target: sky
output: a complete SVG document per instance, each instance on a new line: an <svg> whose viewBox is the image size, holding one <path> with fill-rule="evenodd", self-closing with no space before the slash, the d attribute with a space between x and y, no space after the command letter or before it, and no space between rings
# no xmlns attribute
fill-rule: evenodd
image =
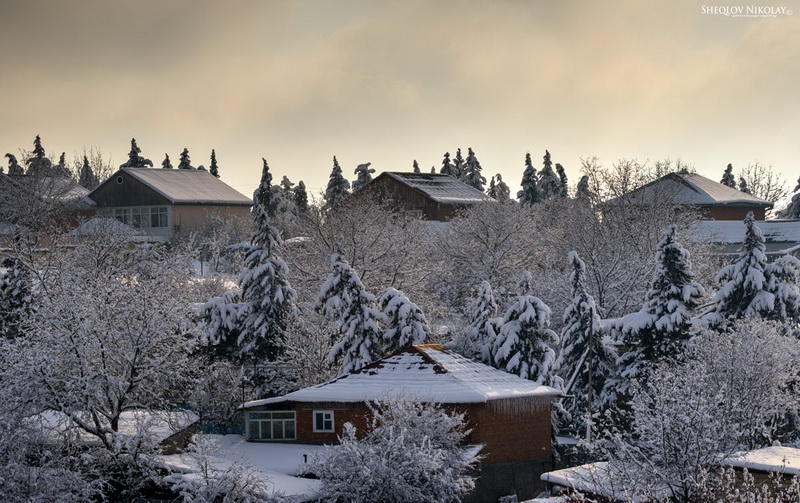
<svg viewBox="0 0 800 503"><path fill-rule="evenodd" d="M0 0L0 154L30 147L34 136L39 133L51 158L95 147L119 164L125 161L131 136L158 167L167 152L176 165L179 152L187 146L194 164L208 164L210 149L215 148L223 180L249 196L259 181L262 157L267 158L277 182L284 174L317 192L324 188L335 154L346 174L365 161L378 171L408 171L416 158L424 171L440 165L443 152L473 147L488 177L499 172L516 191L528 151L539 164L546 148L576 182L582 158L597 156L606 166L623 157L651 161L668 158L689 162L700 173L718 179L727 163L743 166L756 161L772 166L792 183L800 174L800 0L743 3L702 1L398 0L230 1ZM709 6L757 5L785 7L791 14L743 19L705 11Z"/></svg>

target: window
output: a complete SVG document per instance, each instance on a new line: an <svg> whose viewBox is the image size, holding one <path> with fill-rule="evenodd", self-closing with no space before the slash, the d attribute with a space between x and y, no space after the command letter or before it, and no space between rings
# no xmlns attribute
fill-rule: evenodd
<svg viewBox="0 0 800 503"><path fill-rule="evenodd" d="M313 411L314 420L313 431L316 432L333 432L334 428L333 411Z"/></svg>
<svg viewBox="0 0 800 503"><path fill-rule="evenodd" d="M407 210L406 214L411 218L420 219L423 217L423 211L421 210Z"/></svg>
<svg viewBox="0 0 800 503"><path fill-rule="evenodd" d="M150 227L167 227L168 223L167 214L167 207L154 207L150 209Z"/></svg>
<svg viewBox="0 0 800 503"><path fill-rule="evenodd" d="M114 211L114 217L119 221L125 224L130 224L130 210L126 208L116 208Z"/></svg>
<svg viewBox="0 0 800 503"><path fill-rule="evenodd" d="M247 423L246 427L247 431L247 438L250 440L296 440L296 424L294 411L260 411L248 413Z"/></svg>
<svg viewBox="0 0 800 503"><path fill-rule="evenodd" d="M164 228L168 227L168 207L126 207L124 208L115 208L106 210L101 214L110 214L121 222L136 228Z"/></svg>

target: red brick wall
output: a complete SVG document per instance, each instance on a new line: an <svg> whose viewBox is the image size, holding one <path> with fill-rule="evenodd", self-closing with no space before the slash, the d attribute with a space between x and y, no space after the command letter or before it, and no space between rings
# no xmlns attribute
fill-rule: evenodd
<svg viewBox="0 0 800 503"><path fill-rule="evenodd" d="M703 212L706 218L717 220L733 220L740 221L744 219L749 211L752 211L755 219L758 220L765 220L765 208L759 208L735 207L722 206L717 207L705 208Z"/></svg>

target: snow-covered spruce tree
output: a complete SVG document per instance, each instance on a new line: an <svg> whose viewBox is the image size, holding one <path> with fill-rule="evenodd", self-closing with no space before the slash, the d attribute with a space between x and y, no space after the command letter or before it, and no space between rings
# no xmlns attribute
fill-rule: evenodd
<svg viewBox="0 0 800 503"><path fill-rule="evenodd" d="M20 334L21 326L30 314L32 309L33 291L32 278L28 267L18 258L12 258L6 269L0 276L0 337L11 339L15 338Z"/></svg>
<svg viewBox="0 0 800 503"><path fill-rule="evenodd" d="M542 200L546 200L553 197L557 197L561 195L561 181L557 174L554 172L550 154L548 150L546 150L543 160L543 167L539 175L538 187Z"/></svg>
<svg viewBox="0 0 800 503"><path fill-rule="evenodd" d="M497 191L495 182L495 178L494 176L490 178L490 182L488 187L486 191L486 194L490 197L496 200L497 198Z"/></svg>
<svg viewBox="0 0 800 503"><path fill-rule="evenodd" d="M286 176L284 175L281 180L280 185L281 194L285 199L289 200L293 200L293 189L295 184Z"/></svg>
<svg viewBox="0 0 800 503"><path fill-rule="evenodd" d="M293 190L293 200L295 205L297 209L299 214L305 213L308 209L308 197L305 186L304 182L300 180Z"/></svg>
<svg viewBox="0 0 800 503"><path fill-rule="evenodd" d="M40 136L36 135L34 142L33 156L25 160L25 162L28 167L27 174L37 176L50 176L52 166L52 162L47 157Z"/></svg>
<svg viewBox="0 0 800 503"><path fill-rule="evenodd" d="M380 304L383 315L384 325L383 337L386 344L386 352L391 353L416 344L423 344L432 335L426 319L420 308L412 302L408 298L403 292L390 287L383 294L380 299Z"/></svg>
<svg viewBox="0 0 800 503"><path fill-rule="evenodd" d="M749 194L751 194L751 190L749 188L746 180L744 177L740 177L739 180L739 187L738 189L742 192Z"/></svg>
<svg viewBox="0 0 800 503"><path fill-rule="evenodd" d="M702 321L711 326L718 326L727 320L749 317L757 317L779 321L800 320L800 292L797 287L800 276L800 260L790 255L785 255L771 263L767 261L763 234L756 224L753 214L749 212L744 221L746 228L745 239L738 257L732 263L718 271L717 280L722 284L713 298L713 310L702 317Z"/></svg>
<svg viewBox="0 0 800 503"><path fill-rule="evenodd" d="M462 155L460 147L458 148L455 155L453 159L453 165L452 176L460 179L464 179L466 168L465 162Z"/></svg>
<svg viewBox="0 0 800 503"><path fill-rule="evenodd" d="M454 169L453 165L451 161L449 152L445 152L442 163L442 166L440 170L440 174L444 174L454 176Z"/></svg>
<svg viewBox="0 0 800 503"><path fill-rule="evenodd" d="M464 167L460 178L469 185L483 192L486 180L482 173L481 174L482 168L474 152L471 148L468 148L468 153L465 166Z"/></svg>
<svg viewBox="0 0 800 503"><path fill-rule="evenodd" d="M561 380L554 374L557 369L556 348L559 342L558 336L549 327L551 311L540 299L531 295L520 295L504 313L498 335L494 343L494 367L544 385L557 385Z"/></svg>
<svg viewBox="0 0 800 503"><path fill-rule="evenodd" d="M563 312L563 321L561 333L560 374L565 383L564 392L570 395L575 395L575 399L567 402L567 409L576 429L585 429L587 441L591 436L592 415L599 409L600 403L599 397L606 378L612 375L613 367L613 357L603 343L600 316L593 297L587 292L584 282L587 267L574 250L568 253L568 259L573 269L570 278L572 286L572 301Z"/></svg>
<svg viewBox="0 0 800 503"><path fill-rule="evenodd" d="M467 433L464 415L447 412L441 405L423 403L407 400L386 400L370 406L371 412L366 434L360 439L351 423L346 423L339 445L327 447L311 461L309 468L321 481L320 496L323 502L345 501L355 503L413 503L425 501L444 503L457 503L474 488L474 481L470 473L477 460L476 456L467 453L463 446Z"/></svg>
<svg viewBox="0 0 800 503"><path fill-rule="evenodd" d="M583 175L579 181L576 187L575 199L580 202L584 202L589 203L594 199L594 195L590 188L588 175Z"/></svg>
<svg viewBox="0 0 800 503"><path fill-rule="evenodd" d="M54 166L54 175L61 177L71 178L72 174L66 164L65 156L65 152L62 152L60 156L59 155L59 160L56 166Z"/></svg>
<svg viewBox="0 0 800 503"><path fill-rule="evenodd" d="M289 274L288 267L279 254L279 248L283 242L279 231L270 222L269 213L275 202L271 183L272 177L266 160L264 159L260 184L253 196L254 203L252 213L256 229L245 252L244 268L240 274L238 280L241 291L240 310L241 321L238 336L237 345L239 353L242 357L253 360L272 359L281 353L286 326L296 314L296 293L289 283Z"/></svg>
<svg viewBox="0 0 800 503"><path fill-rule="evenodd" d="M89 189L93 189L98 185L99 181L92 168L86 155L84 155L79 175L79 184L85 188Z"/></svg>
<svg viewBox="0 0 800 503"><path fill-rule="evenodd" d="M173 169L173 166L169 157L168 153L165 153L165 157L161 164L162 165L162 169Z"/></svg>
<svg viewBox="0 0 800 503"><path fill-rule="evenodd" d="M508 186L502 179L501 175L498 173L495 177L497 181L496 186L496 199L501 202L505 202L510 200L510 190Z"/></svg>
<svg viewBox="0 0 800 503"><path fill-rule="evenodd" d="M736 189L736 181L735 177L733 173L733 167L731 163L727 164L727 165L720 183L727 186Z"/></svg>
<svg viewBox="0 0 800 503"><path fill-rule="evenodd" d="M131 149L128 154L128 160L124 163L120 165L120 168L144 168L149 166L152 167L153 165L152 161L141 156L140 157L141 149L137 145L135 138L131 138Z"/></svg>
<svg viewBox="0 0 800 503"><path fill-rule="evenodd" d="M430 172L432 174L436 174L436 170L435 166L432 166Z"/></svg>
<svg viewBox="0 0 800 503"><path fill-rule="evenodd" d="M421 172L417 161L416 158L413 162L412 169L414 173L419 173Z"/></svg>
<svg viewBox="0 0 800 503"><path fill-rule="evenodd" d="M375 169L370 168L371 163L367 162L369 163L360 164L355 168L354 172L357 176L356 180L352 184L352 189L354 193L362 188L372 180L372 173L374 173Z"/></svg>
<svg viewBox="0 0 800 503"><path fill-rule="evenodd" d="M218 179L220 176L215 151L213 148L212 150L210 158L209 173Z"/></svg>
<svg viewBox="0 0 800 503"><path fill-rule="evenodd" d="M532 163L530 153L527 153L525 159L525 165L526 167L522 178L521 185L522 189L517 194L517 198L520 203L525 206L531 206L541 200L541 195L539 191L537 170L535 168Z"/></svg>
<svg viewBox="0 0 800 503"><path fill-rule="evenodd" d="M6 152L5 156L8 160L8 176L20 176L24 175L24 169L18 163L16 157L12 154Z"/></svg>
<svg viewBox="0 0 800 503"><path fill-rule="evenodd" d="M191 164L188 148L184 148L181 152L179 162L178 169L195 169Z"/></svg>
<svg viewBox="0 0 800 503"><path fill-rule="evenodd" d="M333 158L333 166L325 192L325 198L326 206L330 208L336 206L349 196L350 192L350 184L343 176L341 168L335 156Z"/></svg>
<svg viewBox="0 0 800 503"><path fill-rule="evenodd" d="M321 288L317 303L316 310L335 323L340 338L328 354L328 363L334 365L341 360L340 376L356 370L380 358L384 351L381 331L377 323L382 317L382 313L374 308L375 298L365 288L358 275L339 253L332 253L331 260L332 272Z"/></svg>
<svg viewBox="0 0 800 503"><path fill-rule="evenodd" d="M489 281L482 281L478 288L477 294L468 312L468 323L463 333L458 335L450 344L454 349L465 356L481 361L487 364L492 364L494 346L499 328L499 320L496 318L498 307Z"/></svg>
<svg viewBox="0 0 800 503"><path fill-rule="evenodd" d="M645 376L650 366L660 360L678 355L691 337L693 311L698 307L705 293L703 287L695 281L691 268L688 251L675 239L676 227L669 226L657 246L656 256L657 264L650 290L646 293L643 305L639 311L625 316L619 321L623 344L629 349L621 354L617 362L619 374L612 385L618 393L626 394L635 380Z"/></svg>
<svg viewBox="0 0 800 503"><path fill-rule="evenodd" d="M562 165L556 162L555 168L559 178L561 191L560 196L565 198L569 195L568 184L568 179L564 169Z"/></svg>

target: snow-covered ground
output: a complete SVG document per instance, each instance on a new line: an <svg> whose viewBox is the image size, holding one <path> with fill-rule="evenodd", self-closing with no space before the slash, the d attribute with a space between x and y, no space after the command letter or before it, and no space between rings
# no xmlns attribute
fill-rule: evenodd
<svg viewBox="0 0 800 503"><path fill-rule="evenodd" d="M234 463L250 466L262 474L270 491L296 497L300 500L311 499L317 492L321 483L317 480L297 477L305 460L304 455L310 460L313 454L324 448L320 445L247 442L241 435L204 435L205 439L215 439L219 450L212 455L211 461L216 468L224 470ZM159 458L167 468L180 473L190 473L198 471L197 460L191 453L160 456Z"/></svg>

